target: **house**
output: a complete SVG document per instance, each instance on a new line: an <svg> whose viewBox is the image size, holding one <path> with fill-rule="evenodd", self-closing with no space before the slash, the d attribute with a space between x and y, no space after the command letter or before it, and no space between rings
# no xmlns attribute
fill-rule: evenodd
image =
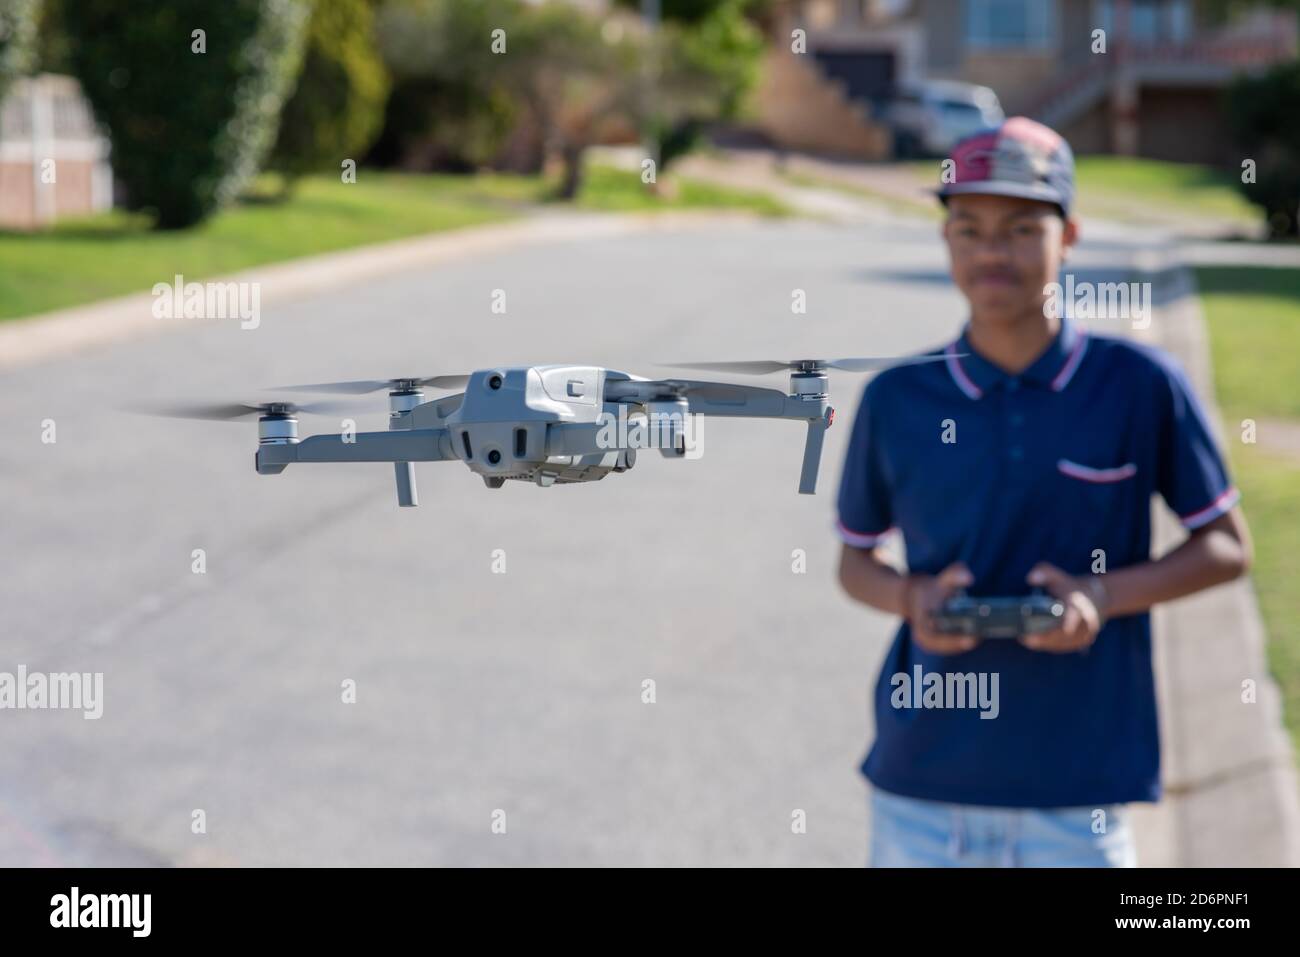
<svg viewBox="0 0 1300 957"><path fill-rule="evenodd" d="M74 78L48 74L15 79L0 106L0 228L33 229L49 224L58 218L80 216L108 209L112 203L112 176L108 161L109 143L97 130L89 106Z"/></svg>
<svg viewBox="0 0 1300 957"><path fill-rule="evenodd" d="M1061 131L1079 153L1112 153L1178 161L1226 164L1232 161L1232 146L1221 107L1222 91L1238 72L1259 70L1297 55L1297 15L1261 4L1229 18L1218 12L1222 5L1204 0L909 0L791 0L775 33L773 61L797 58L786 52L791 30L804 29L808 51L797 64L779 63L774 73L779 79L797 75L802 83L820 88L817 103L838 97L855 107L852 123L865 127L877 126L878 106L898 83L923 77L956 80L992 87L1008 114L1026 114ZM765 131L781 143L780 109L761 109ZM827 110L824 122L844 125L844 112ZM783 94L770 83L764 91L779 108ZM871 150L855 150L860 158L879 158ZM805 126L818 121L805 114Z"/></svg>

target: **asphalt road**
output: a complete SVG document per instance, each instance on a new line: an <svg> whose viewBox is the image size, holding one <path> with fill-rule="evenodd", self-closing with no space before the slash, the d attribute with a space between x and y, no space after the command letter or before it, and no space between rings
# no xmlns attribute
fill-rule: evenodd
<svg viewBox="0 0 1300 957"><path fill-rule="evenodd" d="M835 584L834 492L862 378L835 373L832 400L841 412L828 436L819 495L796 495L803 427L793 423L710 421L702 459L672 462L644 452L633 471L592 484L543 489L514 482L494 492L458 463L419 466L421 508L398 510L389 466L296 466L273 478L253 473L256 425L149 419L117 410L128 402L191 398L266 398L265 386L302 381L455 372L508 363L590 362L653 376L656 361L910 352L955 335L963 313L931 225L876 227L786 221L519 248L266 309L258 330L177 320L167 333L16 370L0 380L0 622L0 670L104 672L103 718L65 711L0 711L0 863L318 865L862 865L867 851L866 791L856 771L869 738L868 693L893 622L846 601ZM303 433L337 430L337 420L303 418ZM807 290L807 315L791 314L794 289ZM507 314L491 313L492 290L506 290ZM40 442L44 419L56 421L57 443ZM207 834L191 833L193 810L206 812ZM191 573L196 548L206 550L207 574ZM795 810L806 811L807 834L791 833ZM806 551L807 573L792 572L793 550ZM356 704L340 700L344 680L356 681ZM644 680L656 682L656 703L642 703ZM492 831L495 810L505 811L506 834ZM494 550L505 552L506 573L493 573ZM381 412L360 419L362 427L383 428Z"/></svg>

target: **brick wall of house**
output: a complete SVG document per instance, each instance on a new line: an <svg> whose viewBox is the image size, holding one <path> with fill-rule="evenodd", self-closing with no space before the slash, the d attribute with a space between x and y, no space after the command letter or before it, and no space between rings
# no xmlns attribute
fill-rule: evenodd
<svg viewBox="0 0 1300 957"><path fill-rule="evenodd" d="M1222 90L1214 89L1144 87L1140 93L1142 121L1139 131L1139 155L1154 159L1239 167L1240 151L1235 149L1221 104ZM1188 136L1188 129L1196 131L1194 136Z"/></svg>
<svg viewBox="0 0 1300 957"><path fill-rule="evenodd" d="M0 162L0 227L23 228L31 228L36 225L33 174L30 162Z"/></svg>
<svg viewBox="0 0 1300 957"><path fill-rule="evenodd" d="M60 218L86 215L106 209L111 205L111 172L106 159L110 147L98 130L77 83L72 77L45 74L35 77L23 77L14 82L0 105L0 228L31 229L45 226ZM52 161L54 182L45 182L42 174Z"/></svg>
<svg viewBox="0 0 1300 957"><path fill-rule="evenodd" d="M1000 51L985 53L971 51L965 56L960 74L953 77L967 82L990 87L995 91L1009 116L1023 112L1033 101L1045 84L1056 75L1060 67L1059 60L1047 53L1011 52Z"/></svg>

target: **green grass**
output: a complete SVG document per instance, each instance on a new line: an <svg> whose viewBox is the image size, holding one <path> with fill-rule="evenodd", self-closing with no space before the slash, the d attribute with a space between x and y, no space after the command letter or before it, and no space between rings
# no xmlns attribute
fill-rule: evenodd
<svg viewBox="0 0 1300 957"><path fill-rule="evenodd" d="M1300 271L1280 268L1206 267L1195 270L1206 313L1215 363L1216 389L1221 405L1231 418L1300 417Z"/></svg>
<svg viewBox="0 0 1300 957"><path fill-rule="evenodd" d="M1077 208L1083 215L1136 223L1159 221L1179 222L1199 217L1246 229L1258 227L1263 215L1240 194L1232 173L1200 165L1111 156L1086 156L1076 159ZM915 212L934 217L940 216L938 203L932 204L878 190L850 184L831 177L788 174L788 178L796 184L835 189L852 194L870 197L902 212ZM940 158L902 161L899 165L921 186L938 187L941 168Z"/></svg>
<svg viewBox="0 0 1300 957"><path fill-rule="evenodd" d="M1262 217L1259 209L1251 205L1240 192L1234 174L1206 166L1112 156L1084 156L1077 160L1079 209L1085 215L1139 222L1149 219L1152 212L1180 218L1199 216L1251 226L1258 224Z"/></svg>
<svg viewBox="0 0 1300 957"><path fill-rule="evenodd" d="M306 178L285 202L270 202L265 181L258 193L190 231L154 232L144 217L118 211L85 220L61 222L48 231L33 233L0 232L0 319L23 316L151 289L179 273L191 281L218 276L260 265L389 240L503 220L550 201L553 185L538 177L497 174L470 176L393 174L362 170L355 184L344 184L332 177ZM691 182L681 182L676 195L661 197L650 194L636 174L593 165L576 207L598 210L643 211L701 208L743 209L771 216L784 212L780 204L764 196Z"/></svg>
<svg viewBox="0 0 1300 957"><path fill-rule="evenodd" d="M1300 749L1300 603L1297 599L1297 584L1300 580L1300 550L1296 546L1300 531L1300 460L1270 453L1259 446L1236 443L1231 453L1232 467L1243 498L1243 506L1255 543L1255 565L1252 575L1268 634L1268 658L1270 670L1279 684L1283 699L1285 721L1296 747Z"/></svg>
<svg viewBox="0 0 1300 957"><path fill-rule="evenodd" d="M1197 269L1213 355L1217 398L1224 412L1227 437L1239 436L1243 418L1300 420L1300 270L1239 267L1209 267ZM1256 557L1253 578L1269 636L1268 651L1270 669L1282 689L1287 727L1300 748L1300 548L1300 451L1269 448L1266 442L1251 445L1229 440L1231 463L1243 495L1243 507L1255 539Z"/></svg>
<svg viewBox="0 0 1300 957"><path fill-rule="evenodd" d="M578 207L607 211L649 211L659 209L701 208L743 210L766 216L785 216L790 211L777 200L761 192L742 191L702 181L669 177L671 191L667 198L656 195L641 185L639 171L627 171L605 166L595 166L588 170L583 190L577 202Z"/></svg>

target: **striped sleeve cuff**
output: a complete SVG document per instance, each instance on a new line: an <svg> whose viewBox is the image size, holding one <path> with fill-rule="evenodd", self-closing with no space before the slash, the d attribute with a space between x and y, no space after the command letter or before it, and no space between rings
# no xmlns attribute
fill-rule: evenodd
<svg viewBox="0 0 1300 957"><path fill-rule="evenodd" d="M842 521L837 521L836 528L839 536L844 543L854 547L863 548L871 548L881 543L895 529L891 527L876 533L865 533L853 531L845 526Z"/></svg>
<svg viewBox="0 0 1300 957"><path fill-rule="evenodd" d="M1235 486L1229 488L1216 498L1207 506L1195 512L1180 516L1181 523L1189 530L1194 530L1207 524L1231 510L1240 501L1240 492Z"/></svg>

